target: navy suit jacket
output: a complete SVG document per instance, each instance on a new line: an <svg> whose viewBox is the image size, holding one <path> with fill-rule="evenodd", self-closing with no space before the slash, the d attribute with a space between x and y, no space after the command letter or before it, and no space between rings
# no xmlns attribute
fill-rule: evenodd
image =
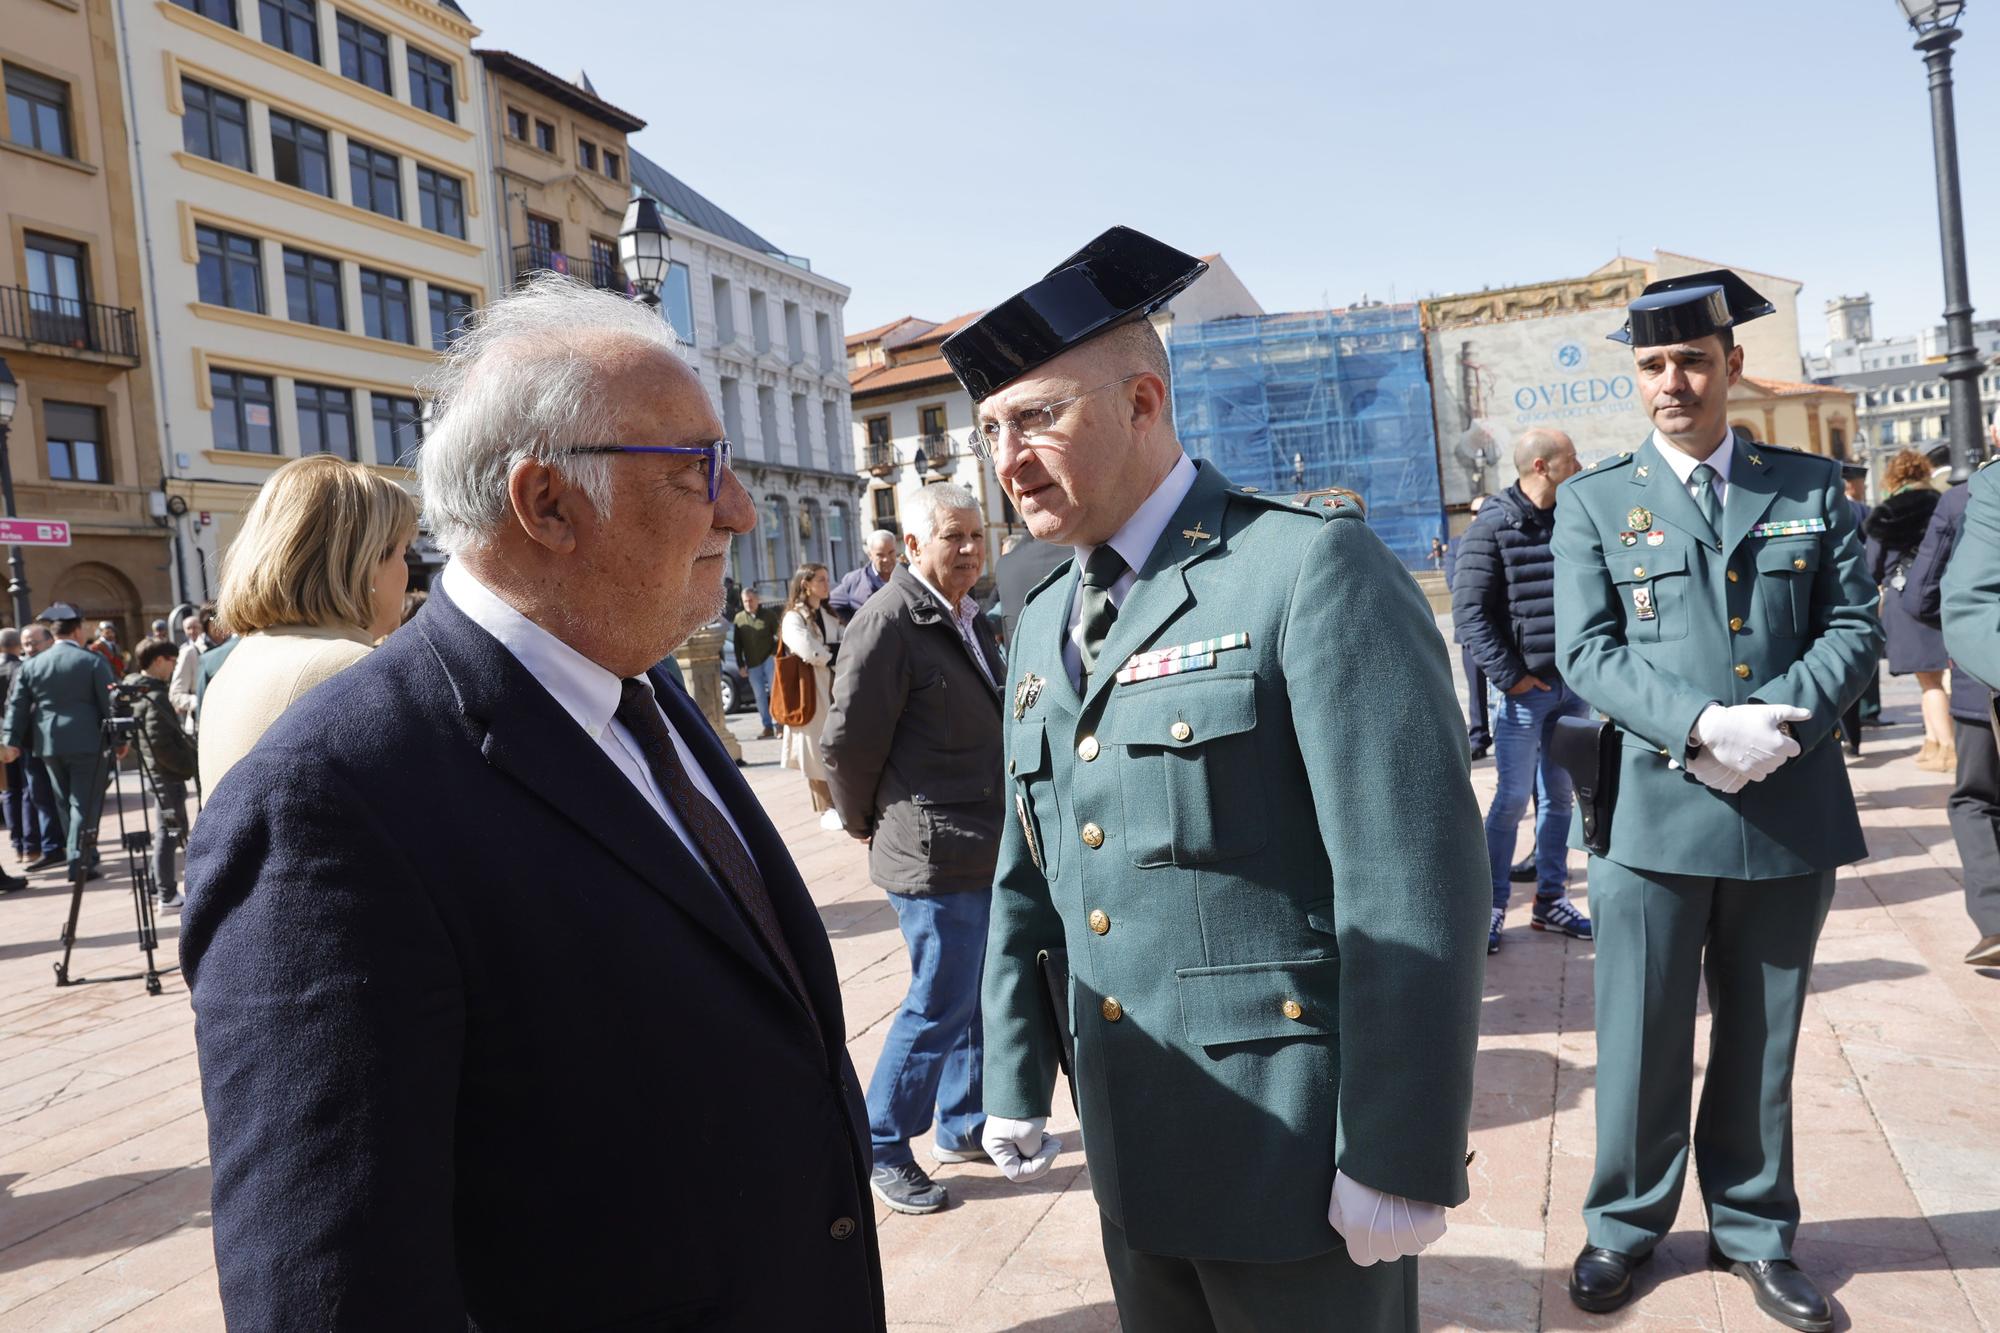
<svg viewBox="0 0 2000 1333"><path fill-rule="evenodd" d="M726 802L764 876L818 1018L814 1023L734 903L620 772L510 653L435 589L424 611L374 654L301 698L212 793L191 840L181 952L193 999L213 1167L214 1240L224 1309L231 1327L262 1330L879 1330L885 1328L863 1106L844 1042L841 998L825 930L779 835L685 693L654 678L660 703Z"/></svg>

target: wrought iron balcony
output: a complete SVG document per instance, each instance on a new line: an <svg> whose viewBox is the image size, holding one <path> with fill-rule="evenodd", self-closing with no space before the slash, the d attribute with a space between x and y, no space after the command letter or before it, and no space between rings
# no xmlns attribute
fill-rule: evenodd
<svg viewBox="0 0 2000 1333"><path fill-rule="evenodd" d="M923 434L919 442L927 470L946 474L952 470L961 448L960 444L948 433Z"/></svg>
<svg viewBox="0 0 2000 1333"><path fill-rule="evenodd" d="M898 462L893 444L886 442L871 442L864 444L864 469L873 475L879 477L887 476L898 468Z"/></svg>
<svg viewBox="0 0 2000 1333"><path fill-rule="evenodd" d="M0 338L90 353L137 362L140 355L134 310L41 293L18 287L0 287Z"/></svg>
<svg viewBox="0 0 2000 1333"><path fill-rule="evenodd" d="M518 284L534 273L548 271L573 277L594 287L630 296L634 292L619 263L613 257L595 258L578 257L532 245L515 246L512 252L513 280Z"/></svg>

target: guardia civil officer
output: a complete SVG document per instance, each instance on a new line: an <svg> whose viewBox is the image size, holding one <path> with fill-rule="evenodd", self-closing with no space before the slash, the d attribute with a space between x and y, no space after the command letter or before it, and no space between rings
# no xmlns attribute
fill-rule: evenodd
<svg viewBox="0 0 2000 1333"><path fill-rule="evenodd" d="M1308 510L1248 493L1183 453L1173 428L1165 350L1146 317L1206 270L1204 263L1131 230L1115 227L942 345L977 407L974 439L1036 538L1075 550L1027 599L1009 655L1006 824L1000 845L984 982L986 1150L1012 1179L1040 1175L1060 1145L1045 1136L1061 1041L1074 1037L1074 1076L1109 1270L1124 1327L1141 1331L1416 1328L1416 1254L1444 1232L1444 1210L1466 1199L1466 1141L1490 884L1446 651L1415 583L1345 498ZM1067 954L1062 1018L1054 1021L1040 956Z"/></svg>
<svg viewBox="0 0 2000 1333"><path fill-rule="evenodd" d="M1613 1310L1632 1296L1632 1273L1671 1227L1686 1173L1697 988L1705 972L1713 1028L1693 1146L1709 1223L1711 1261L1746 1278L1764 1312L1796 1330L1831 1329L1827 1298L1790 1260L1800 1210L1792 1182L1791 1081L1813 951L1833 893L1835 868L1866 855L1840 746L1839 718L1873 673L1882 646L1874 595L1837 461L1757 442L1727 426L1727 395L1744 368L1733 328L1773 308L1733 272L1719 270L1650 284L1612 338L1632 345L1641 398L1655 429L1638 449L1573 478L1557 508L1554 541L1558 663L1565 681L1616 725L1621 740L1607 851L1590 859L1588 885L1596 932L1597 1164L1584 1208L1588 1238L1569 1279L1572 1301L1587 1311Z"/></svg>

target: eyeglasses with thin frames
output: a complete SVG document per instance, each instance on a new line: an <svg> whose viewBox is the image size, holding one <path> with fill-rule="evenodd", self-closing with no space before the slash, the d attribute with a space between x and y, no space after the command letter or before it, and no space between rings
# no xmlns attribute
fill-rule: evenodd
<svg viewBox="0 0 2000 1333"><path fill-rule="evenodd" d="M1095 387L1067 398L1027 408L1011 415L979 423L967 437L968 448L980 461L995 462L1007 430L1012 429L1025 444L1030 444L1053 429L1062 408L1095 394L1127 383L1146 372L1136 372L1118 380Z"/></svg>
<svg viewBox="0 0 2000 1333"><path fill-rule="evenodd" d="M723 474L729 467L734 445L726 439L719 439L702 445L678 446L650 445L599 445L577 446L555 451L559 454L616 454L623 453L680 455L700 457L706 460L707 500L712 505L718 498Z"/></svg>

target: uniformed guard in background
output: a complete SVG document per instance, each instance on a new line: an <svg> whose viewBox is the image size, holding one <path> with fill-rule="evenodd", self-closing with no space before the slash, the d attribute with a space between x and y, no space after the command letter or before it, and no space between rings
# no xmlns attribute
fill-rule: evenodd
<svg viewBox="0 0 2000 1333"><path fill-rule="evenodd" d="M2000 683L2000 468L1990 463L1972 477L1960 534L1942 582L1942 621L1947 650L1954 665L1967 670L1980 681Z"/></svg>
<svg viewBox="0 0 2000 1333"><path fill-rule="evenodd" d="M945 342L943 351L977 405L974 440L1035 537L1076 551L1029 596L1012 646L1006 695L1009 816L1001 844L984 981L986 1148L1011 1179L1041 1174L1058 1146L1045 1136L1060 1044L1039 959L1067 952L1069 979L1060 1024L1074 1040L1074 1080L1110 1273L1125 1328L1141 1332L1416 1328L1416 1253L1444 1232L1444 1210L1467 1198L1466 1143L1490 885L1446 651L1418 587L1345 498L1330 495L1310 510L1251 494L1183 453L1173 428L1165 348L1145 317L1205 271L1200 260L1117 227Z"/></svg>
<svg viewBox="0 0 2000 1333"><path fill-rule="evenodd" d="M1791 1086L1799 1027L1815 945L1833 894L1835 869L1866 854L1840 747L1839 719L1874 671L1882 643L1875 598L1837 461L1757 442L1727 426L1727 393L1743 371L1732 328L1773 308L1735 274L1721 270L1650 284L1614 339L1632 344L1642 400L1656 428L1642 446L1566 482L1553 536L1559 668L1575 690L1617 725L1622 743L1606 853L1591 858L1587 885L1596 930L1597 1164L1584 1209L1589 1238L1571 1273L1570 1296L1585 1311L1613 1310L1632 1296L1632 1267L1646 1260L1675 1217L1687 1167L1696 996L1705 973L1712 1021L1706 1081L1692 1142L1709 1221L1711 1261L1746 1278L1765 1313L1796 1330L1831 1329L1828 1300L1790 1258L1800 1211L1792 1180Z"/></svg>

